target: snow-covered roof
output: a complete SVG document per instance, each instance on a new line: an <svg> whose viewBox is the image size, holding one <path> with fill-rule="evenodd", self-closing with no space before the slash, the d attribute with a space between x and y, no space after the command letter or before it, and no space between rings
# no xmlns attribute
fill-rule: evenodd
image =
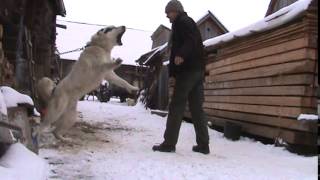
<svg viewBox="0 0 320 180"><path fill-rule="evenodd" d="M166 48L168 43L166 43L162 45L155 48L155 51L149 56L145 62L146 65L155 55L156 55L162 51Z"/></svg>
<svg viewBox="0 0 320 180"><path fill-rule="evenodd" d="M117 46L113 49L112 53L112 57L117 58L122 58L124 64L136 65L135 60L139 58L141 54L145 53L145 52L150 50L152 43L151 36L152 32L140 30L135 29L127 28L127 30L123 36L122 40L123 44L122 46ZM61 53L73 50L85 46L88 41L89 43L90 37L100 29L108 25L97 25L81 23L77 23L64 21L58 21L59 24L63 24L67 26L67 29L62 29L58 28L57 31L58 33L56 42L58 50ZM77 51L70 53L61 55L61 59L66 59L77 60L81 52L82 51Z"/></svg>
<svg viewBox="0 0 320 180"><path fill-rule="evenodd" d="M146 53L145 53L141 56L140 57L140 58L136 60L137 63L142 64L147 64L158 54L164 51L167 47L168 43L165 43L165 44L158 46L154 48Z"/></svg>
<svg viewBox="0 0 320 180"><path fill-rule="evenodd" d="M0 99L0 100L1 107L4 99L4 102L6 108L12 107L16 107L21 103L25 103L29 104L33 106L34 104L33 100L27 95L22 94L18 92L10 87L4 86L0 86L0 94L2 94L3 100L1 100L1 96ZM3 112L5 111L0 111L4 114L7 114Z"/></svg>
<svg viewBox="0 0 320 180"><path fill-rule="evenodd" d="M221 43L229 42L230 41L236 38L247 36L254 33L263 32L280 26L291 21L303 13L308 7L312 0L300 0L288 6L283 8L276 12L253 24L233 32L230 32L214 38L206 40L204 43L205 46L215 46Z"/></svg>

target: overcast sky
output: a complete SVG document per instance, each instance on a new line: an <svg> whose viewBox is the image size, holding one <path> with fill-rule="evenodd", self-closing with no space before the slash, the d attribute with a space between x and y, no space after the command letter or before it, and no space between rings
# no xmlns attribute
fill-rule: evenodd
<svg viewBox="0 0 320 180"><path fill-rule="evenodd" d="M164 10L166 5L169 0L89 0L64 0L67 13L66 17L59 17L58 19L63 20L76 21L96 24L115 25L125 25L130 28L143 29L141 30L154 31L161 24L171 27L171 25L166 17ZM229 31L233 31L249 25L263 18L267 10L270 0L180 0L182 3L186 12L196 21L205 15L209 9Z"/></svg>

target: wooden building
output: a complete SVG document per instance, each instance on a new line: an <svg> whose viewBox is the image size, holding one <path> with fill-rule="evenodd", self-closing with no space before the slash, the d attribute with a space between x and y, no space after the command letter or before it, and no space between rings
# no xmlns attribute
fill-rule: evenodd
<svg viewBox="0 0 320 180"><path fill-rule="evenodd" d="M8 85L23 93L28 94L34 97L34 84L37 79L46 76L50 77L53 68L53 64L56 59L55 52L56 48L55 44L56 34L56 16L59 15L63 16L66 14L63 2L63 0L1 0L0 13L0 30L3 35L0 39L2 46L2 50L0 50L1 59L0 63L2 71L0 71L0 85Z"/></svg>
<svg viewBox="0 0 320 180"><path fill-rule="evenodd" d="M167 43L170 37L171 30L163 25L160 25L157 29L152 36L153 45L152 46L152 50L144 54L136 61L142 66L148 67L147 77L145 81L145 87L146 95L144 101L147 107L154 109L167 110L168 106L170 94L172 93L168 85L168 71L169 51L167 47ZM197 21L197 25L201 33L202 38L204 40L218 36L228 32L228 31L218 19L209 11Z"/></svg>
<svg viewBox="0 0 320 180"><path fill-rule="evenodd" d="M210 121L214 125L223 127L226 122L232 122L241 126L244 132L272 139L281 139L290 144L313 146L317 145L317 121L302 121L296 120L300 114L317 114L317 98L316 93L318 86L318 0L301 0L272 14L269 13L276 11L274 3L279 5L281 1L271 1L268 12L269 16L258 22L239 31L233 32L205 41L209 64L205 67L209 71L205 85L205 100L204 107Z"/></svg>
<svg viewBox="0 0 320 180"><path fill-rule="evenodd" d="M65 59L59 58L58 61L59 76L62 80L65 76L69 75L67 74L71 71L73 64L74 66L75 60Z"/></svg>
<svg viewBox="0 0 320 180"><path fill-rule="evenodd" d="M297 1L298 0L271 0L269 4L269 6L265 16L268 16L274 13L282 8L286 7Z"/></svg>
<svg viewBox="0 0 320 180"><path fill-rule="evenodd" d="M197 24L201 34L202 38L203 42L204 41L211 38L224 34L228 32L227 28L215 17L211 11L208 11L202 18L197 21Z"/></svg>
<svg viewBox="0 0 320 180"><path fill-rule="evenodd" d="M168 39L170 38L171 30L167 27L163 25L160 25L153 33L151 36L152 42L153 42L152 45L152 49L157 48L155 47L159 47L164 44L167 43Z"/></svg>

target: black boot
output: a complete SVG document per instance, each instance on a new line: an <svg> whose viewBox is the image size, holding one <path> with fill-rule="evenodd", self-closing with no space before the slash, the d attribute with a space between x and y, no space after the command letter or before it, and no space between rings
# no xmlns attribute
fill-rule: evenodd
<svg viewBox="0 0 320 180"><path fill-rule="evenodd" d="M175 152L175 146L171 145L159 144L161 145L154 145L152 148L153 151L166 152Z"/></svg>
<svg viewBox="0 0 320 180"><path fill-rule="evenodd" d="M199 146L201 145L197 145L192 147L192 151L201 153L205 154L209 154L210 152L209 146L207 145L203 145Z"/></svg>

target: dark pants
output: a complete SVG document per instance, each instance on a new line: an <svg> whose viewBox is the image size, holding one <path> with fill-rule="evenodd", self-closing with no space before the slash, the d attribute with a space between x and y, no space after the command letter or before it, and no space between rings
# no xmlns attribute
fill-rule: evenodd
<svg viewBox="0 0 320 180"><path fill-rule="evenodd" d="M204 99L203 84L204 76L204 72L187 72L185 73L180 73L176 78L176 82L171 102L169 108L169 112L167 121L166 128L164 135L164 140L163 144L170 145L176 145L178 140L179 133L186 104L188 99L189 104L189 108L191 113L196 135L196 141L198 145L209 145L209 140L207 122L203 111L202 106Z"/></svg>

